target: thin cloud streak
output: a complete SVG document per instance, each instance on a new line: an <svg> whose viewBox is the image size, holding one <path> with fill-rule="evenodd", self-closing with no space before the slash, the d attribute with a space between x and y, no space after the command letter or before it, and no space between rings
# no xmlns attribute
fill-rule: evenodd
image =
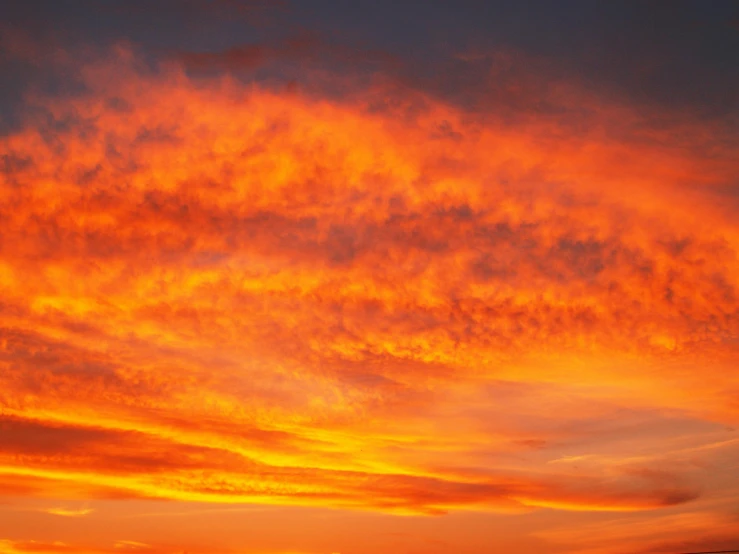
<svg viewBox="0 0 739 554"><path fill-rule="evenodd" d="M50 514L55 515L66 517L83 517L88 515L94 512L94 510L89 508L72 509L59 507L61 508L50 508L43 511Z"/></svg>

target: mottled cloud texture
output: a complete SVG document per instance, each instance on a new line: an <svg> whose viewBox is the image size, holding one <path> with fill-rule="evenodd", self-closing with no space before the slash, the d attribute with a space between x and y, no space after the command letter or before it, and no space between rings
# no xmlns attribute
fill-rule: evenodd
<svg viewBox="0 0 739 554"><path fill-rule="evenodd" d="M56 70L78 75L73 91L27 91L18 125L0 140L0 495L48 503L47 516L66 515L77 525L100 514L84 502L165 500L183 502L328 507L384 514L429 515L483 511L532 517L548 508L574 512L624 512L610 520L561 519L531 531L547 552L662 551L701 537L731 541L737 518L724 508L739 497L735 474L739 415L739 258L739 156L732 126L666 110L647 113L563 80L545 87L509 53L486 53L492 84L503 66L516 69L519 88L494 87L496 96L471 108L390 77L359 80L314 71L306 88L245 79L229 72L312 52L308 44L288 43L278 48L239 47L220 54L180 53L153 67L130 45L80 58L60 53ZM157 545L119 535L104 543L7 538L0 552L179 552L176 539ZM457 552L451 543L427 543L427 552ZM196 73L209 64L215 75Z"/></svg>

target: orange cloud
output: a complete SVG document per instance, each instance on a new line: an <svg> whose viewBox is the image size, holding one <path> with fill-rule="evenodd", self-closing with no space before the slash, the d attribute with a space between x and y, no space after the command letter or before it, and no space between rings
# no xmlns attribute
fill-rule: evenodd
<svg viewBox="0 0 739 554"><path fill-rule="evenodd" d="M555 543L563 543L571 545L572 551L579 554L621 552L625 551L640 552L673 552L689 550L698 551L729 549L736 544L737 539L735 518L698 512L689 512L681 514L664 515L650 520L619 519L582 526L577 529L555 529L538 533ZM676 534L684 534L691 533L692 539L672 538Z"/></svg>
<svg viewBox="0 0 739 554"><path fill-rule="evenodd" d="M133 551L146 552L152 554L179 554L182 550L176 547L154 547L139 542L122 540L109 547L100 547L74 543L75 544L59 541L50 542L36 541L22 541L0 540L0 551L4 554L20 554L27 553L48 554L63 553L86 554L103 554L118 553L124 551Z"/></svg>
<svg viewBox="0 0 739 554"><path fill-rule="evenodd" d="M677 137L641 125L638 113L581 95L580 134L558 118L521 117L512 125L499 113L470 114L433 97L380 86L344 101L303 93L286 94L225 78L193 81L178 66L165 66L153 75L137 69L136 56L122 48L112 60L83 67L86 92L66 97L29 96L30 111L21 129L0 139L0 295L0 488L25 496L77 498L135 497L188 501L323 506L417 514L470 510L523 512L537 508L594 511L640 511L684 504L702 497L701 445L715 443L738 418L739 381L734 370L739 332L739 229L725 205L736 200L738 165L734 142L713 142L713 129L688 119L676 123ZM682 452L697 447L693 458L668 456L657 472L656 452ZM30 551L14 543L8 551Z"/></svg>
<svg viewBox="0 0 739 554"><path fill-rule="evenodd" d="M72 509L60 507L61 508L50 508L44 511L49 514L56 515L66 517L82 517L90 514L95 510L88 508Z"/></svg>

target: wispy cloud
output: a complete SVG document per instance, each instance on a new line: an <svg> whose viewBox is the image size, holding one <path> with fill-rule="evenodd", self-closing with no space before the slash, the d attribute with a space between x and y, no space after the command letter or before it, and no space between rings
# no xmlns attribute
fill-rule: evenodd
<svg viewBox="0 0 739 554"><path fill-rule="evenodd" d="M716 206L714 188L723 187L738 165L725 149L706 157L704 138L697 138L693 156L662 131L647 140L627 107L605 104L581 117L582 136L557 133L558 118L520 120L513 127L492 113L473 123L460 108L390 88L395 101L371 105L384 86L347 101L332 101L252 87L247 92L226 79L196 85L177 67L152 76L135 70L134 54L123 49L113 58L85 68L85 97L36 97L37 114L20 130L3 139L3 242L0 272L6 307L2 317L4 433L0 438L3 474L58 482L81 497L109 494L184 500L338 506L406 513L442 513L461 507L512 511L544 506L575 510L641 510L690 502L700 495L693 481L677 470L665 481L648 464L635 470L586 464L587 475L538 460L562 458L561 446L590 440L590 447L605 448L623 433L609 421L655 426L655 440L670 433L657 414L671 410L689 418L735 421L734 381L730 373L739 303L734 286L739 245L736 224ZM598 128L632 129L617 140ZM514 468L489 463L519 457ZM635 456L617 448L614 456Z"/></svg>
<svg viewBox="0 0 739 554"><path fill-rule="evenodd" d="M736 132L719 123L661 111L646 113L566 81L549 88L508 53L466 55L466 62L492 59L491 80L514 65L518 85L466 108L391 74L354 83L305 65L312 85L304 90L244 83L231 75L191 75L192 69L249 70L288 60L315 60L331 49L322 41L243 45L219 52L185 51L152 70L128 45L81 61L57 51L57 71L74 73L81 90L28 94L18 128L0 137L0 493L32 499L149 499L234 505L153 515L202 515L252 510L238 505L304 506L416 515L471 511L517 513L545 510L618 513L609 523L544 530L536 540L597 552L591 536L602 535L631 547L648 534L650 522L626 527L644 512L684 509L739 492L717 482L731 472L739 410L736 362L739 328L739 227L734 213L739 198ZM178 551L132 539L89 547L4 541L7 552ZM651 546L672 542L683 522L729 535L723 513L654 516L671 531ZM42 508L56 516L98 518L93 508ZM353 63L354 52L333 53L332 61Z"/></svg>
<svg viewBox="0 0 739 554"><path fill-rule="evenodd" d="M115 548L124 549L131 549L136 550L149 549L152 547L145 543L140 542L136 541L124 540L119 540L114 545Z"/></svg>
<svg viewBox="0 0 739 554"><path fill-rule="evenodd" d="M46 513L59 516L68 517L83 517L88 515L94 512L94 510L90 508L69 508L60 507L56 508L50 508L42 510Z"/></svg>

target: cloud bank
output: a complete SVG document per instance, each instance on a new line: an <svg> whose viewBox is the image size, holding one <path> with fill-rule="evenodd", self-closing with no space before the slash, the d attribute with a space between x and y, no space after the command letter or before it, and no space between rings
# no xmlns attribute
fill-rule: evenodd
<svg viewBox="0 0 739 554"><path fill-rule="evenodd" d="M330 75L313 76L322 86L286 89L224 75L194 76L173 60L151 70L126 46L74 66L82 87L64 94L28 93L20 127L0 138L0 492L30 497L91 498L150 498L203 502L325 506L408 514L438 514L469 509L521 513L541 508L593 511L639 511L679 505L700 499L705 487L700 446L725 438L739 418L739 382L735 370L739 332L739 226L731 214L739 197L737 141L725 127L671 114L643 114L565 84L548 94L546 111L522 94L515 112L488 107L469 111L405 84L377 78L337 100ZM268 63L275 51L240 49L221 56L185 56L186 65ZM699 449L686 461L685 448Z"/></svg>

